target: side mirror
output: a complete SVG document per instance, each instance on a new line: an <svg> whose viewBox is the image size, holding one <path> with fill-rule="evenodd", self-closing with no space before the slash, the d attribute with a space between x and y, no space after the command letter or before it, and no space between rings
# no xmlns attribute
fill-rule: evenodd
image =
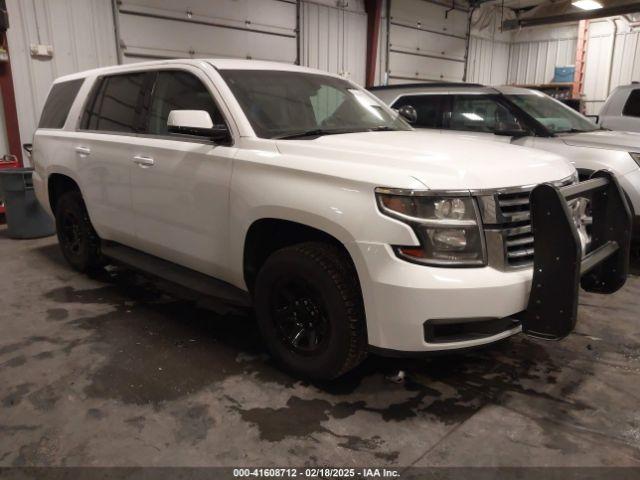
<svg viewBox="0 0 640 480"><path fill-rule="evenodd" d="M407 121L411 124L416 123L418 119L418 115L416 110L413 106L409 105L405 105L396 110L400 115Z"/></svg>
<svg viewBox="0 0 640 480"><path fill-rule="evenodd" d="M172 110L168 117L167 123L168 131L172 133L196 136L207 137L215 141L219 141L228 139L230 134L228 128L224 125L214 125L209 113L203 110Z"/></svg>

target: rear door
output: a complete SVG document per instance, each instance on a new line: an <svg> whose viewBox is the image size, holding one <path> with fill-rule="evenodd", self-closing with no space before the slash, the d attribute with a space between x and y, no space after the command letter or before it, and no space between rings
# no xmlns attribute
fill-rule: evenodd
<svg viewBox="0 0 640 480"><path fill-rule="evenodd" d="M186 67L156 71L144 135L140 136L138 145L129 154L132 160L143 159L134 164L131 174L133 207L135 214L135 230L140 248L148 253L224 280L228 254L228 229L229 187L232 169L232 160L237 150L230 142L215 144L210 138L168 133L167 120L171 110L203 110L208 112L216 126L228 125L219 107L221 99L212 87L211 80L197 68Z"/></svg>
<svg viewBox="0 0 640 480"><path fill-rule="evenodd" d="M145 90L148 84L149 76L148 72L133 72L101 77L96 80L92 93L85 106L78 131L74 138L74 154L83 195L91 216L92 223L102 238L135 246L134 221L131 199L131 176L132 164L131 159L136 141L136 136L141 129L142 111L144 107Z"/></svg>

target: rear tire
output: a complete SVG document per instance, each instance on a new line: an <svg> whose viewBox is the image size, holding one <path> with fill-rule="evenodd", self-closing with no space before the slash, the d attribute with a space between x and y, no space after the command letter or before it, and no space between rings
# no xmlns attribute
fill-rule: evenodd
<svg viewBox="0 0 640 480"><path fill-rule="evenodd" d="M356 367L367 355L366 325L362 297L356 272L346 252L333 245L317 242L307 242L278 250L269 257L259 272L255 283L254 298L259 327L271 353L284 368L296 374L315 379L333 379Z"/></svg>
<svg viewBox="0 0 640 480"><path fill-rule="evenodd" d="M60 247L67 262L76 270L83 273L89 273L102 266L102 260L100 252L100 240L91 223L80 191L71 191L63 194L59 199L56 205L55 214L57 235Z"/></svg>

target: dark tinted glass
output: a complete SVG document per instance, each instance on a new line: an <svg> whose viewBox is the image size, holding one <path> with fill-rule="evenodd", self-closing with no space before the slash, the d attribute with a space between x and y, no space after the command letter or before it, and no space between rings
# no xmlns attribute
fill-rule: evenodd
<svg viewBox="0 0 640 480"><path fill-rule="evenodd" d="M492 96L484 95L455 95L453 98L453 104L449 124L449 128L453 130L484 132L509 131L524 130L516 116L506 107L498 102Z"/></svg>
<svg viewBox="0 0 640 480"><path fill-rule="evenodd" d="M631 92L629 96L623 110L623 115L628 116L640 117L640 89L636 89Z"/></svg>
<svg viewBox="0 0 640 480"><path fill-rule="evenodd" d="M235 96L257 135L264 138L277 138L319 130L337 133L375 130L410 130L405 122L390 112L380 101L346 81L332 76L291 71L249 70L221 70L220 72Z"/></svg>
<svg viewBox="0 0 640 480"><path fill-rule="evenodd" d="M58 83L53 86L43 109L38 128L46 128L59 129L63 127L71 107L82 84L85 79L79 79L70 81Z"/></svg>
<svg viewBox="0 0 640 480"><path fill-rule="evenodd" d="M393 104L393 108L397 109L408 105L413 107L416 111L418 115L418 120L411 125L420 128L442 128L442 110L446 97L442 95L430 95L415 95L405 96L399 99Z"/></svg>
<svg viewBox="0 0 640 480"><path fill-rule="evenodd" d="M105 77L98 86L93 97L85 109L81 128L91 130L133 133L139 131L138 124L140 110L143 105L144 92L142 88L144 83L146 73L135 73Z"/></svg>
<svg viewBox="0 0 640 480"><path fill-rule="evenodd" d="M148 126L148 133L163 135L168 134L167 123L169 113L173 110L203 110L209 113L215 126L224 127L225 123L210 93L199 79L190 73L178 71L159 72L154 89L153 98L151 105Z"/></svg>

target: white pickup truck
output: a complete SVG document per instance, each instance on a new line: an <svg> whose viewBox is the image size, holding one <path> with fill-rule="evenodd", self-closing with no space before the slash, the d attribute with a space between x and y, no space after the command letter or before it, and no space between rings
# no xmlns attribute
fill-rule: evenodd
<svg viewBox="0 0 640 480"><path fill-rule="evenodd" d="M54 82L33 140L34 184L39 201L55 216L60 246L70 265L83 272L110 262L121 262L200 292L254 308L267 347L286 369L311 378L334 378L355 367L370 352L399 355L472 347L493 342L523 331L542 338L563 338L575 325L579 282L590 291L610 293L624 285L627 271L630 227L629 210L616 181L608 172L599 172L589 181L578 183L575 168L554 154L498 143L451 138L412 130L396 113L362 88L340 77L297 66L242 60L173 60L106 68L63 77ZM583 197L591 198L594 216L591 236L586 235L581 220Z"/></svg>

